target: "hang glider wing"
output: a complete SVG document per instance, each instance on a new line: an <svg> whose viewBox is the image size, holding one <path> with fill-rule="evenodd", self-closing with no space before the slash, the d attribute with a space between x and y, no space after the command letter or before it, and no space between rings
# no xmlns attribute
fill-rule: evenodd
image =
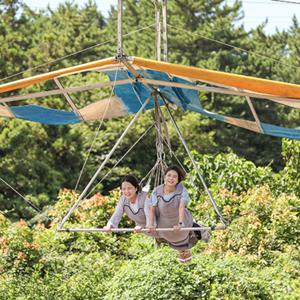
<svg viewBox="0 0 300 300"><path fill-rule="evenodd" d="M251 98L268 100L295 108L300 108L300 85L293 84L222 72L167 63L135 57L131 57L117 62L114 57L59 70L0 85L0 116L5 117L16 118L48 124L71 124L86 121L123 116L137 112L146 99L155 91L160 99L160 103L163 104L162 98L169 102L186 110L191 110L211 118L253 131L274 136L300 139L300 130L261 122L251 102ZM199 91L218 93L228 95L242 96L246 98L253 114L253 120L248 120L221 115L204 109L199 98ZM92 71L100 72L108 75L109 81L105 82L101 81L83 86L62 87L59 80L63 77ZM76 103L69 95L94 89L98 89L113 86L114 96L94 102L82 108L78 108ZM73 111L66 111L33 104L21 105L14 105L18 101L33 99L40 99L43 104L43 98L57 95L63 95ZM59 88L40 92L24 94L23 89L52 79ZM145 109L153 108L154 103L152 98ZM21 90L22 94L16 95L17 90Z"/></svg>

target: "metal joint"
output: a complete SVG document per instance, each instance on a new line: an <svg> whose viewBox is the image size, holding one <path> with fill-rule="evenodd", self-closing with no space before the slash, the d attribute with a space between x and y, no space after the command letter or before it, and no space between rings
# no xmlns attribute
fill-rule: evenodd
<svg viewBox="0 0 300 300"><path fill-rule="evenodd" d="M129 56L122 54L118 54L115 56L115 60L119 62L128 61L130 60Z"/></svg>

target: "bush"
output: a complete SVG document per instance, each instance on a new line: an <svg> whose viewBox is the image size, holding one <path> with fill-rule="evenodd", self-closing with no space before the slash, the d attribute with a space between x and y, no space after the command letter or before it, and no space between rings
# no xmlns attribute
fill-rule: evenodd
<svg viewBox="0 0 300 300"><path fill-rule="evenodd" d="M274 253L280 251L284 252L286 247L289 246L296 248L300 241L298 232L300 227L299 212L300 200L294 196L284 195L277 197L273 197L268 185L263 187L250 189L246 194L239 196L239 205L240 216L232 221L231 225L223 232L216 232L215 237L209 247L211 252L225 253L229 254L234 253L241 255L256 255L268 262L272 262Z"/></svg>
<svg viewBox="0 0 300 300"><path fill-rule="evenodd" d="M248 299L263 299L267 300L274 299L296 299L299 282L299 262L297 263L289 257L289 261L284 257L280 263L276 261L277 264L271 267L261 269L255 260L250 260L246 257L232 256L224 258L215 259L211 256L200 254L194 254L194 258L192 262L184 265L178 263L176 259L173 251L167 248L162 248L142 258L124 265L110 281L105 300L122 299L183 299L187 300L196 299ZM283 264L287 268L282 268Z"/></svg>
<svg viewBox="0 0 300 300"><path fill-rule="evenodd" d="M0 282L0 298L9 300L20 299L62 299L66 300L81 299L103 299L106 287L106 283L111 276L118 263L110 258L109 256L97 253L92 253L88 255L73 255L62 257L45 257L41 263L37 265L35 270L29 277L28 275L22 276L2 275Z"/></svg>

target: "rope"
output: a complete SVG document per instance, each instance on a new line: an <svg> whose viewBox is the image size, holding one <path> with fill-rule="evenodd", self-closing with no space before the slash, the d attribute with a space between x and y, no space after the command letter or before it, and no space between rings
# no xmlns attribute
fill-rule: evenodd
<svg viewBox="0 0 300 300"><path fill-rule="evenodd" d="M49 65L54 63L76 55L83 52L90 50L94 48L102 46L102 45L110 43L115 41L115 39L111 39L104 42L93 45L83 49L67 55L63 56L59 58L42 64L25 70L11 75L4 78L0 79L0 83L1 82L5 80L22 74L26 72L35 70L46 65ZM133 34L144 30L154 26L156 24L154 23L144 27L131 31L123 35L123 37L125 36L129 36Z"/></svg>
<svg viewBox="0 0 300 300"><path fill-rule="evenodd" d="M178 31L180 31L194 35L213 42L226 46L235 50L238 52L243 51L241 52L245 52L249 54L253 54L262 58L266 58L271 60L274 62L279 63L285 66L294 68L299 69L299 66L296 66L282 62L280 59L272 58L272 57L261 54L254 51L244 49L218 40L204 36L200 34L193 32L168 24L168 26L173 28Z"/></svg>
<svg viewBox="0 0 300 300"><path fill-rule="evenodd" d="M193 176L189 174L189 170L186 169L179 159L176 154L172 149L173 148L169 148L170 153L173 155L182 169L188 177L193 187L196 189L197 187L194 180ZM162 137L163 138L163 142L168 146L168 145L164 138Z"/></svg>

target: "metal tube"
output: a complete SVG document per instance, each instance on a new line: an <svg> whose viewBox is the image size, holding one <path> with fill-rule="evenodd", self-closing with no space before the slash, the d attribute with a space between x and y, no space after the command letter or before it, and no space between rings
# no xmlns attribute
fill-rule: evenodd
<svg viewBox="0 0 300 300"><path fill-rule="evenodd" d="M162 6L163 24L163 45L164 61L167 62L168 60L168 48L167 31L167 0L162 0Z"/></svg>
<svg viewBox="0 0 300 300"><path fill-rule="evenodd" d="M96 179L98 175L104 167L107 162L118 146L130 128L134 123L137 118L145 108L152 96L152 93L146 100L143 104L140 109L136 114L117 141L114 146L111 150L107 155L105 159L100 166L88 184L75 203L71 208L58 226L58 229L61 229L64 224L70 216L75 209L76 209L83 198L92 184Z"/></svg>
<svg viewBox="0 0 300 300"><path fill-rule="evenodd" d="M84 232L86 233L91 232L108 233L107 231L102 228L67 228L65 229L58 229L59 232ZM224 226L217 226L211 227L205 226L207 227L191 227L181 228L180 231L194 231L213 230L223 230L227 228ZM134 228L113 228L112 227L111 232L134 232ZM174 229L172 228L156 228L157 233L158 232L163 232L174 231ZM141 232L149 232L149 229L145 228L141 229Z"/></svg>
<svg viewBox="0 0 300 300"><path fill-rule="evenodd" d="M63 94L67 101L71 107L72 109L76 114L82 121L84 120L76 106L70 96L67 92L63 92ZM54 79L54 80L59 89L62 90L65 88L63 86L57 77L55 78Z"/></svg>
<svg viewBox="0 0 300 300"><path fill-rule="evenodd" d="M155 11L156 29L156 58L159 62L161 59L161 30L160 13L160 7L158 3L157 5L155 1L154 3L155 7Z"/></svg>
<svg viewBox="0 0 300 300"><path fill-rule="evenodd" d="M210 200L213 205L215 210L219 217L222 223L226 226L226 222L222 215L211 194L205 182L203 177L200 172L196 163L193 156L192 155L180 130L178 127L176 122L172 115L167 103L164 97L161 94L161 97L163 100L167 110L170 119L182 143L191 161L193 166L201 181L204 187L206 192L208 195Z"/></svg>
<svg viewBox="0 0 300 300"><path fill-rule="evenodd" d="M255 109L252 102L250 97L248 96L246 96L247 102L249 106L254 118L257 125L261 133L264 133L263 128L262 129L261 124Z"/></svg>
<svg viewBox="0 0 300 300"><path fill-rule="evenodd" d="M123 11L122 0L118 0L118 44L117 53L118 57L122 57L123 55L123 38L122 21Z"/></svg>

